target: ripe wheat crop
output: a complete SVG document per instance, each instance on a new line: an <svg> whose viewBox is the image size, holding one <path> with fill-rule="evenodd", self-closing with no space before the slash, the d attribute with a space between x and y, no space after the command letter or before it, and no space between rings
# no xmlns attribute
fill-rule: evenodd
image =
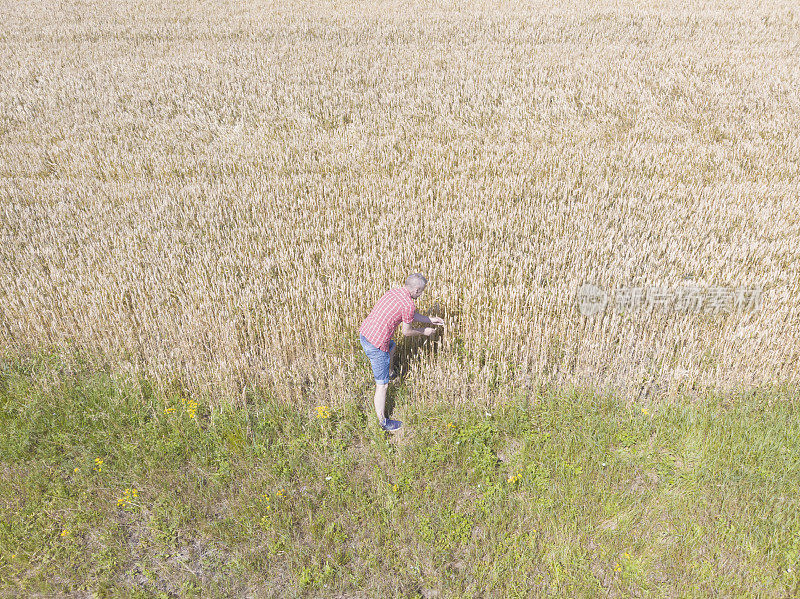
<svg viewBox="0 0 800 599"><path fill-rule="evenodd" d="M410 374L421 392L446 393L455 401L474 401L496 386L516 388L543 380L595 385L665 397L690 384L728 389L797 381L800 352L798 213L800 131L799 10L792 2L575 3L248 3L194 2L92 3L1 0L0 67L0 349L24 352L43 345L82 349L115 366L169 381L178 373L189 385L237 391L264 385L299 401L312 389L340 389L369 377L356 329L377 298L411 272L423 272L431 282L418 308L444 316L447 324L433 352L423 347ZM579 287L676 287L688 281L700 287L762 287L764 303L756 310L717 313L607 309L589 318L578 310Z"/></svg>

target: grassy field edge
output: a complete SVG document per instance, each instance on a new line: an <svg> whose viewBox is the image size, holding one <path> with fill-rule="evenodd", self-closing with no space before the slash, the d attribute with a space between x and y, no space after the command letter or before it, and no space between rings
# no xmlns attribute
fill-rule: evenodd
<svg viewBox="0 0 800 599"><path fill-rule="evenodd" d="M548 596L796 596L800 591L797 572L800 543L797 397L777 394L725 399L713 396L665 404L632 405L588 391L550 389L537 391L493 406L408 405L413 398L404 384L392 395L407 426L392 436L376 429L367 399L335 406L321 398L317 405L297 406L268 395L251 396L244 407L204 404L202 398L141 392L148 386L123 384L109 372L48 373L41 360L27 363L4 360L0 382L3 522L0 526L0 589L4 596L181 597L374 596L421 597Z"/></svg>

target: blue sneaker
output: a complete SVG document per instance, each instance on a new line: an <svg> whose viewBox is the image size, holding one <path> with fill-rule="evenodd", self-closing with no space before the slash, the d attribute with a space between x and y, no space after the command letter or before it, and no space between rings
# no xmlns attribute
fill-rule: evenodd
<svg viewBox="0 0 800 599"><path fill-rule="evenodd" d="M401 428L402 424L400 421L388 419L384 419L384 421L380 423L381 428L385 431L394 431Z"/></svg>

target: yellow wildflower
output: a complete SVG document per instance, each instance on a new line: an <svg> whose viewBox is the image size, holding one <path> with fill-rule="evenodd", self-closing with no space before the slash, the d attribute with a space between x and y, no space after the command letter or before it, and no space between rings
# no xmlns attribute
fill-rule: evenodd
<svg viewBox="0 0 800 599"><path fill-rule="evenodd" d="M126 507L132 505L132 498L134 499L138 497L138 490L134 488L126 488L123 493L123 496L117 500L117 506Z"/></svg>
<svg viewBox="0 0 800 599"><path fill-rule="evenodd" d="M189 400L185 402L188 417L194 419L196 416L197 409L199 404L193 400Z"/></svg>
<svg viewBox="0 0 800 599"><path fill-rule="evenodd" d="M66 529L63 529L61 533L60 534L61 537L64 537L68 535L69 533L70 532Z"/></svg>
<svg viewBox="0 0 800 599"><path fill-rule="evenodd" d="M330 418L331 414L330 409L326 406L317 406L315 409L317 413L317 418Z"/></svg>

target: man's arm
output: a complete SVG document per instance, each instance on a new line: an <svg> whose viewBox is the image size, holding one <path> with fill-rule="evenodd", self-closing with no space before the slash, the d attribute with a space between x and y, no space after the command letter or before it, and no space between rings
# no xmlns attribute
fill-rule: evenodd
<svg viewBox="0 0 800 599"><path fill-rule="evenodd" d="M419 335L430 336L435 332L435 328L431 327L427 327L423 330L416 329L408 323L402 323L402 334L405 336L421 336Z"/></svg>
<svg viewBox="0 0 800 599"><path fill-rule="evenodd" d="M422 315L416 311L414 312L413 321L418 322L425 324L440 325L444 325L444 320L438 317L430 317Z"/></svg>

